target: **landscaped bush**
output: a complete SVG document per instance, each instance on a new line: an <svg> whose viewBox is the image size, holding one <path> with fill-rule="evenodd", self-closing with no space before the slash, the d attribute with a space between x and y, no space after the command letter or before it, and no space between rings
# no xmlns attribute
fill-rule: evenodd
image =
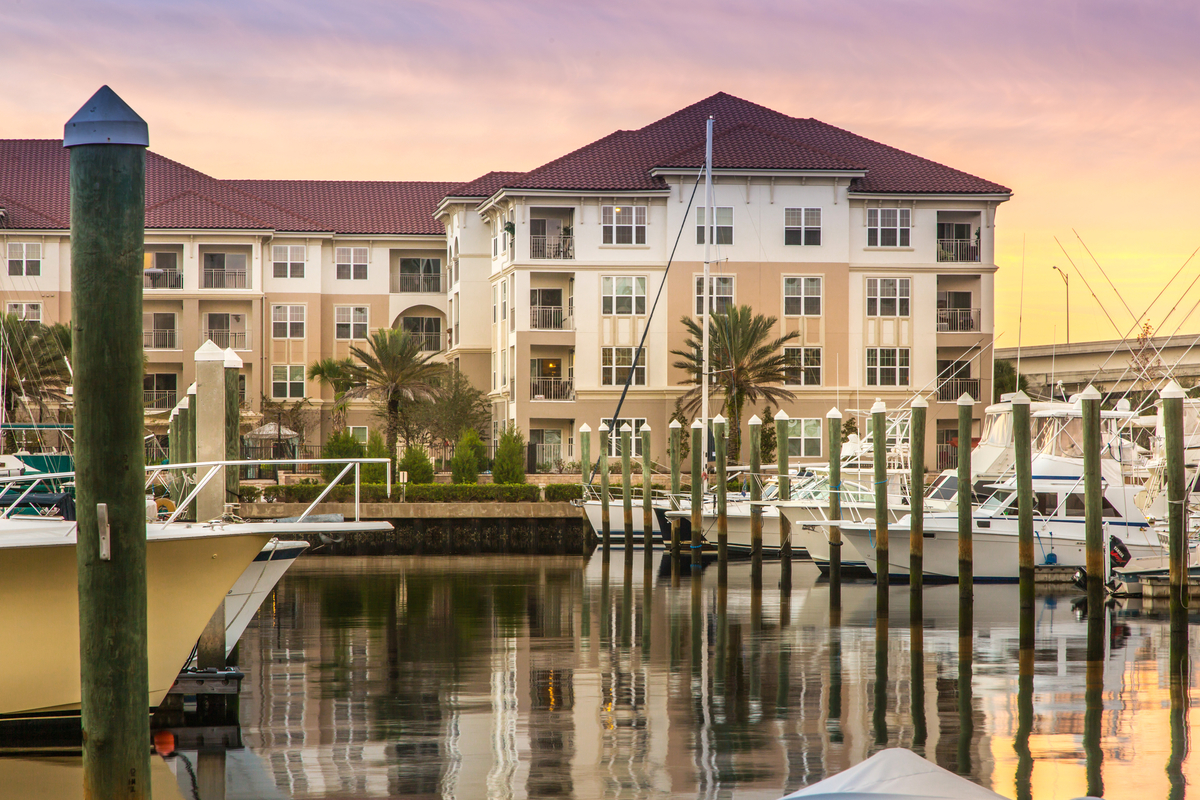
<svg viewBox="0 0 1200 800"><path fill-rule="evenodd" d="M545 499L549 502L568 502L574 500L578 500L582 498L582 484L550 484L545 487Z"/></svg>
<svg viewBox="0 0 1200 800"><path fill-rule="evenodd" d="M369 434L366 451L366 457L373 458L391 458L384 436L379 431L373 431ZM376 483L381 484L386 483L387 465L380 463L378 464L364 464L361 469L361 479L363 483Z"/></svg>
<svg viewBox="0 0 1200 800"><path fill-rule="evenodd" d="M532 485L410 484L406 486L394 485L389 499L385 484L361 484L360 500L364 503L400 502L402 497L408 502L537 502L539 498L539 487ZM325 485L305 484L269 486L263 491L263 498L269 502L312 503L324 489ZM326 498L326 502L354 502L354 485L338 484Z"/></svg>
<svg viewBox="0 0 1200 800"><path fill-rule="evenodd" d="M434 479L434 468L424 449L418 446L408 446L405 451L404 456L398 464L397 469L402 472L407 472L408 482L414 484L432 484Z"/></svg>
<svg viewBox="0 0 1200 800"><path fill-rule="evenodd" d="M239 484L238 494L240 501L249 503L259 501L262 495L262 491L258 486L245 484Z"/></svg>
<svg viewBox="0 0 1200 800"><path fill-rule="evenodd" d="M525 469L526 449L525 440L519 429L514 426L508 426L501 435L499 440L495 462L493 468L493 480L495 484L525 484Z"/></svg>
<svg viewBox="0 0 1200 800"><path fill-rule="evenodd" d="M479 461L478 450L483 446L477 432L473 429L467 429L457 443L451 463L452 484L472 485L478 483Z"/></svg>
<svg viewBox="0 0 1200 800"><path fill-rule="evenodd" d="M332 433L322 448L321 457L328 459L364 457L364 446L355 439L346 429ZM323 464L321 468L321 475L326 483L332 481L344 468L345 464Z"/></svg>

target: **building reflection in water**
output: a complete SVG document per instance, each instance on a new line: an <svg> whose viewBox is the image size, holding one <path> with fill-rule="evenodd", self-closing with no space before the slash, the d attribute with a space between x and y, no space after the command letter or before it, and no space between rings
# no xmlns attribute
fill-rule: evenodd
<svg viewBox="0 0 1200 800"><path fill-rule="evenodd" d="M1186 701L1194 659L1169 657L1166 620L1135 601L1089 620L1071 610L1069 598L1039 597L1027 648L1020 647L1016 586L978 586L967 618L960 617L957 587L926 587L919 603L909 603L907 585L891 589L890 619L877 620L874 585L845 583L840 610L830 613L827 587L808 563L797 562L786 603L775 588L752 593L748 565L731 564L727 589L718 586L715 571L682 569L673 588L669 561L648 570L614 552L611 566L594 557L489 557L307 558L289 573L244 638L242 663L249 675L242 700L243 738L282 797L633 798L670 796L775 798L853 765L884 746L906 746L1005 795L1031 798L1081 795L1102 783L1109 796L1179 796L1195 772L1185 745L1192 712ZM766 565L763 586L776 588L778 565Z"/></svg>

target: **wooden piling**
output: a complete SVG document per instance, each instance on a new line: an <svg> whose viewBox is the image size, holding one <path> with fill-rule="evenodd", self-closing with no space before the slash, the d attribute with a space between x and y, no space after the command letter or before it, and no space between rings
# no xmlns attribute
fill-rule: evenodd
<svg viewBox="0 0 1200 800"><path fill-rule="evenodd" d="M698 418L691 426L691 523L691 565L694 570L699 570L701 566L703 491L703 478L702 445L703 425Z"/></svg>
<svg viewBox="0 0 1200 800"><path fill-rule="evenodd" d="M1033 505L1032 470L1031 460L1032 450L1030 399L1024 392L1018 391L1011 399L1013 422L1016 486L1018 497L1019 607L1021 613L1032 612L1035 601Z"/></svg>
<svg viewBox="0 0 1200 800"><path fill-rule="evenodd" d="M602 529L602 547L605 563L607 562L611 544L611 516L610 509L609 476L610 434L609 426L605 422L601 422L598 429L600 440L600 454L599 461Z"/></svg>
<svg viewBox="0 0 1200 800"><path fill-rule="evenodd" d="M1101 614L1105 592L1103 525L1103 491L1101 471L1101 415L1100 410L1101 394L1090 384L1080 395L1083 426L1085 538L1085 562L1087 573L1087 592L1089 614Z"/></svg>
<svg viewBox="0 0 1200 800"><path fill-rule="evenodd" d="M1166 458L1169 584L1170 588L1170 619L1169 628L1172 641L1179 636L1186 644L1187 634L1188 570L1188 553L1186 537L1186 504L1188 489L1186 485L1183 416L1184 391L1172 380L1160 395L1163 411Z"/></svg>
<svg viewBox="0 0 1200 800"><path fill-rule="evenodd" d="M581 462L581 483L585 484L581 490L582 499L586 502L591 499L591 491L594 480L594 469L591 454L591 430L589 424L585 423L580 426L578 434L580 446ZM584 546L586 553L587 547L586 542Z"/></svg>
<svg viewBox="0 0 1200 800"><path fill-rule="evenodd" d="M774 417L776 429L776 447L778 482L778 498L782 501L790 501L791 493L787 438L789 417L781 408ZM784 599L791 588L792 552L790 537L790 523L781 510L779 516L780 554L781 559L780 586Z"/></svg>
<svg viewBox="0 0 1200 800"><path fill-rule="evenodd" d="M968 600L973 597L972 489L971 472L972 418L972 409L974 402L970 395L964 392L957 401L958 424L957 469L957 504L958 520L959 592L960 600Z"/></svg>
<svg viewBox="0 0 1200 800"><path fill-rule="evenodd" d="M713 420L713 425L715 442L714 455L716 466L718 553L718 586L724 586L727 581L728 550L727 489L728 480L727 471L727 444L726 421L719 413Z"/></svg>
<svg viewBox="0 0 1200 800"><path fill-rule="evenodd" d="M758 504L762 498L760 472L761 474L761 440L762 420L755 414L748 422L748 429L750 441L750 464L751 536L751 582L752 588L762 590L762 553L763 511L762 506Z"/></svg>
<svg viewBox="0 0 1200 800"><path fill-rule="evenodd" d="M653 535L655 528L654 515L652 503L653 490L652 485L652 477L653 473L651 457L651 429L649 425L644 423L639 432L642 447L643 525L644 531L643 542L646 559L650 559L653 542Z"/></svg>
<svg viewBox="0 0 1200 800"><path fill-rule="evenodd" d="M1102 606L1091 605L1089 596L1085 678L1085 709L1082 736L1085 764L1087 796L1101 798L1104 794L1102 771L1103 763L1103 726L1105 647L1107 637L1106 624L1107 609ZM1099 402L1097 398L1096 403L1096 416L1099 421ZM1093 575L1089 572L1089 594ZM1087 499L1085 486L1085 515ZM1085 421L1087 412L1085 402L1084 407Z"/></svg>
<svg viewBox="0 0 1200 800"><path fill-rule="evenodd" d="M924 486L926 422L928 402L918 394L911 403L911 418L909 444L910 462L909 500L910 504L910 603L918 602L923 590L923 538Z"/></svg>
<svg viewBox="0 0 1200 800"><path fill-rule="evenodd" d="M877 614L886 617L888 610L888 594L890 579L890 567L888 511L887 493L888 485L886 440L887 434L886 405L878 398L871 409L872 421L872 440L875 511L875 518L877 597Z"/></svg>
<svg viewBox="0 0 1200 800"><path fill-rule="evenodd" d="M103 86L65 126L64 146L70 149L70 214L76 479L78 596L84 797L136 799L150 797L150 758L147 634L146 525L145 521L141 320L145 213L145 149L148 144L148 127L113 91ZM101 534L111 543L102 561Z"/></svg>
<svg viewBox="0 0 1200 800"><path fill-rule="evenodd" d="M620 437L622 480L622 492L624 535L624 545L627 559L631 557L633 546L632 482L632 426L627 422L620 427Z"/></svg>
<svg viewBox="0 0 1200 800"><path fill-rule="evenodd" d="M671 496L669 506L672 511L678 511L680 507L679 496L681 489L681 460L682 424L677 420L672 420L669 426L669 438L671 481ZM680 554L680 544L679 537L680 519L676 517L671 519L671 542L670 547L673 563L678 561ZM677 568L678 564L674 563L673 567Z"/></svg>
<svg viewBox="0 0 1200 800"><path fill-rule="evenodd" d="M841 570L841 531L839 523L841 519L841 505L840 501L842 486L841 476L842 414L834 407L826 414L827 424L827 442L829 473L829 507L828 516L831 523L827 528L828 533L829 551L830 605L831 609L840 608Z"/></svg>
<svg viewBox="0 0 1200 800"><path fill-rule="evenodd" d="M225 397L225 426L226 460L239 460L241 455L240 438L240 416L239 375L243 364L242 360L232 348L227 348L224 353ZM226 471L226 503L240 503L240 468L230 466Z"/></svg>

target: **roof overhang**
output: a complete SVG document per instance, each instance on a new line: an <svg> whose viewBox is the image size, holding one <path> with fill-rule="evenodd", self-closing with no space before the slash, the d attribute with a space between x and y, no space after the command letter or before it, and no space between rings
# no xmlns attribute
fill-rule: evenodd
<svg viewBox="0 0 1200 800"><path fill-rule="evenodd" d="M823 170L771 169L718 168L714 167L712 171L714 176L761 177L847 177L854 178L866 176L867 171L863 169L831 170L827 169ZM691 177L703 172L704 167L655 167L650 170L650 174L656 176L680 176Z"/></svg>
<svg viewBox="0 0 1200 800"><path fill-rule="evenodd" d="M864 199L895 200L900 199L923 200L972 200L998 202L1003 202L1011 199L1013 193L931 193L909 192L863 192L849 191L847 197L854 199Z"/></svg>
<svg viewBox="0 0 1200 800"><path fill-rule="evenodd" d="M502 199L508 196L516 197L521 196L547 197L554 196L585 197L614 197L621 196L640 197L669 196L672 190L668 187L657 189L648 188L634 189L593 189L571 188L540 189L535 188L505 188L499 190L477 206L476 211L482 216Z"/></svg>
<svg viewBox="0 0 1200 800"><path fill-rule="evenodd" d="M439 218L449 212L447 206L458 204L471 205L477 205L481 202L487 199L484 195L470 196L446 195L438 204L432 213L435 218Z"/></svg>

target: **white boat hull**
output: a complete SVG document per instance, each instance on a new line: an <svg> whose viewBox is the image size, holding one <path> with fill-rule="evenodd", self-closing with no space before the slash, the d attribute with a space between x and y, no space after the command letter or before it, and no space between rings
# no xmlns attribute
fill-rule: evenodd
<svg viewBox="0 0 1200 800"><path fill-rule="evenodd" d="M234 584L225 598L226 644L226 656L230 654L261 605L298 556L310 546L305 541L285 541L271 540L259 553Z"/></svg>
<svg viewBox="0 0 1200 800"><path fill-rule="evenodd" d="M609 504L610 520L610 549L623 549L625 544L624 508L620 500ZM632 515L632 527L633 549L644 549L644 511L640 502L635 502ZM584 501L583 506L588 520L598 538L603 536L602 505L599 501ZM663 545L663 535L657 519L658 514L652 514L652 546L660 549Z"/></svg>

